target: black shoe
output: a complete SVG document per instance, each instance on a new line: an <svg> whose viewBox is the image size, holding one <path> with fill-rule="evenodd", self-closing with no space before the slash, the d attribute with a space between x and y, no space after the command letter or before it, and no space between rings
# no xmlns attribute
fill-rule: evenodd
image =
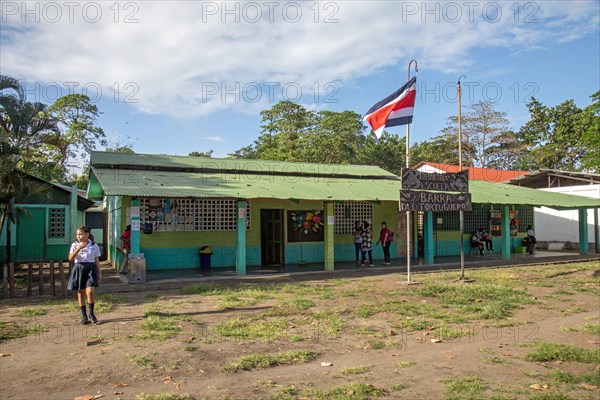
<svg viewBox="0 0 600 400"><path fill-rule="evenodd" d="M95 316L91 316L91 322L95 325L99 324L99 322Z"/></svg>
<svg viewBox="0 0 600 400"><path fill-rule="evenodd" d="M86 325L90 324L90 321L87 319L82 319L80 322L81 325Z"/></svg>

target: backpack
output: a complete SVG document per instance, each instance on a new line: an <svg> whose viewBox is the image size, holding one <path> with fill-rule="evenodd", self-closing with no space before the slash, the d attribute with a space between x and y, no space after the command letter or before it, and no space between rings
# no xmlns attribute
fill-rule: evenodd
<svg viewBox="0 0 600 400"><path fill-rule="evenodd" d="M394 235L393 231L390 231L390 235L389 233L387 241L388 243L393 242L393 239Z"/></svg>

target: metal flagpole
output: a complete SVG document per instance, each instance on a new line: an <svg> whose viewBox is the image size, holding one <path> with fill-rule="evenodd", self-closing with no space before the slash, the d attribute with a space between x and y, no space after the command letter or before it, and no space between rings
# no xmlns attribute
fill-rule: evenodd
<svg viewBox="0 0 600 400"><path fill-rule="evenodd" d="M457 85L458 111L458 152L459 168L459 172L462 171L462 147L461 124L461 91L460 80L464 75L460 76ZM459 210L459 215L460 237L460 261L461 275L460 279L464 281L464 238L464 217L463 210Z"/></svg>
<svg viewBox="0 0 600 400"><path fill-rule="evenodd" d="M411 273L410 269L411 265L412 248L411 215L411 211L406 211L406 218L407 240L407 283L411 283ZM406 125L406 169L410 168L410 123ZM409 62L408 69L408 78L407 82L411 80L410 72L412 63L414 62L415 68L415 72L418 73L418 68L417 61L413 59Z"/></svg>

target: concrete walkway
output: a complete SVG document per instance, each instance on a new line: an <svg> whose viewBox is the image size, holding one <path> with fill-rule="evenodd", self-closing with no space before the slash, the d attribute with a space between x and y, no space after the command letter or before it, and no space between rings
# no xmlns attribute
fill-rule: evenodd
<svg viewBox="0 0 600 400"><path fill-rule="evenodd" d="M248 267L248 275L242 276L235 276L235 268L213 268L209 270L187 269L147 271L147 283L131 284L127 282L127 277L119 274L108 264L103 270L103 284L98 292L118 292L175 289L197 282L215 281L225 284L233 284L243 282L251 282L304 281L334 278L354 277L398 274L398 281L407 281L407 276L406 258L394 259L391 265L383 266L381 260L375 262L375 267L362 267L353 262L336 262L334 271L325 271L322 263L300 265L296 264L287 265L283 268L275 267ZM593 253L586 255L564 252L538 251L534 254L513 254L510 260L503 260L500 255L465 255L465 269L491 268L531 265L591 261L596 260L600 270L600 255ZM460 261L459 255L450 257L436 257L434 264L422 265L422 259L413 259L411 265L411 275L415 274L442 271L456 271L459 279Z"/></svg>

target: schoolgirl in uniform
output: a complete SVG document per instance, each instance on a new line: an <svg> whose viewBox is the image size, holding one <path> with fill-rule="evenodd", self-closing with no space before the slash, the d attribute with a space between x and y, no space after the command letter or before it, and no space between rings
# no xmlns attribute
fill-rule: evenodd
<svg viewBox="0 0 600 400"><path fill-rule="evenodd" d="M82 316L81 324L89 324L90 321L96 325L98 321L94 313L95 298L94 297L94 288L100 285L102 278L99 263L100 250L97 244L95 243L89 227L82 226L77 229L76 237L77 241L72 243L68 257L69 261L75 261L67 286L68 290L76 290L79 304ZM86 312L86 297L89 308L89 320Z"/></svg>

